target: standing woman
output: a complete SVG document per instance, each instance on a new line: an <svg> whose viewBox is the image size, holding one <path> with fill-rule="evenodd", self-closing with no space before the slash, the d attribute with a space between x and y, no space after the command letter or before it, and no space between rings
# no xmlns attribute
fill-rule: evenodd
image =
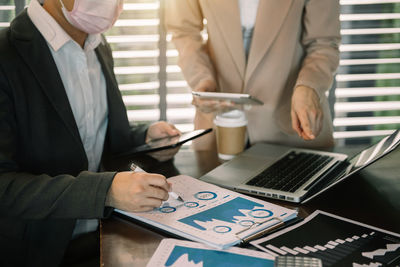
<svg viewBox="0 0 400 267"><path fill-rule="evenodd" d="M248 123L248 134L250 143L267 142L302 147L329 147L333 145L333 129L328 104L325 93L330 89L339 60L340 29L338 0L166 0L166 24L173 37L173 41L179 53L179 64L184 76L192 90L201 91L240 93L249 94L263 101L264 106L254 107L247 111ZM213 127L214 113L221 106L212 101L199 100L195 98L193 102L196 107L195 128ZM196 149L208 149L215 141L215 136L209 135L195 144ZM204 41L201 35L204 19L207 23L208 40Z"/></svg>

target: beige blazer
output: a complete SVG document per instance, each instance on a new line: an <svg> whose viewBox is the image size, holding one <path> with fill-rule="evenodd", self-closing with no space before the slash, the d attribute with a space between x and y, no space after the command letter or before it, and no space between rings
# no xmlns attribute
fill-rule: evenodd
<svg viewBox="0 0 400 267"><path fill-rule="evenodd" d="M217 92L248 93L262 100L265 104L261 107L254 107L247 112L249 141L253 143L261 141L303 147L327 147L333 145L332 122L325 93L332 85L333 77L339 62L340 25L339 18L339 0L260 0L247 64L243 43L238 0L166 0L166 28L173 34L173 41L179 53L179 64L185 78L192 89L196 90L200 83L215 83ZM315 89L320 97L324 114L323 131L314 141L302 141L292 128L290 113L292 91L298 85L305 85ZM201 128L212 126L212 116L196 111L195 128ZM201 33L205 19L207 23L208 40L204 42Z"/></svg>

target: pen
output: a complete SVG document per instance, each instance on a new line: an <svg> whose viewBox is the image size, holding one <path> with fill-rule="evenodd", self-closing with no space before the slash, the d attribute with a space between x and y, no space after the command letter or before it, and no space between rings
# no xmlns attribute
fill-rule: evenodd
<svg viewBox="0 0 400 267"><path fill-rule="evenodd" d="M184 200L179 195L174 192L170 191L172 192L168 192L169 196L170 196L175 199L179 201L184 202ZM130 169L133 173L138 167L136 164L132 163L131 162Z"/></svg>
<svg viewBox="0 0 400 267"><path fill-rule="evenodd" d="M175 199L180 201L183 202L185 201L178 195L174 192L170 191L172 192L169 192L169 195Z"/></svg>

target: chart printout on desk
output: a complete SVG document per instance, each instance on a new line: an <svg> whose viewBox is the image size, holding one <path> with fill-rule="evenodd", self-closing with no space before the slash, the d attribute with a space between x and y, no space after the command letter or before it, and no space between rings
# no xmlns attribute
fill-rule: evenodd
<svg viewBox="0 0 400 267"><path fill-rule="evenodd" d="M148 212L134 213L130 213L119 210L116 211L131 218L144 222L161 229L191 240L201 242L213 247L221 249L230 247L239 243L242 239L282 222L290 220L297 217L297 211L289 209L261 200L254 198L198 180L189 176L181 175L167 179L172 183L172 189L184 199L184 203L177 201L170 197L161 207Z"/></svg>

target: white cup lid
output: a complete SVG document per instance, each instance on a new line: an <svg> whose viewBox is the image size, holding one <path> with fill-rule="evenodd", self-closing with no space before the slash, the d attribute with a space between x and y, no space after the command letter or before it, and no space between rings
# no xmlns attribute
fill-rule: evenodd
<svg viewBox="0 0 400 267"><path fill-rule="evenodd" d="M234 110L220 114L218 114L214 120L215 125L223 127L237 127L246 126L248 122L244 112L239 110Z"/></svg>

